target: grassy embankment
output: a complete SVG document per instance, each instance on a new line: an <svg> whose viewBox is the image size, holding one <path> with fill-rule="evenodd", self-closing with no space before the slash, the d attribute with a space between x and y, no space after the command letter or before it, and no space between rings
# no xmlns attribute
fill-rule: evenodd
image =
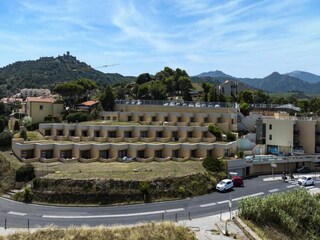
<svg viewBox="0 0 320 240"><path fill-rule="evenodd" d="M313 239L320 239L320 196L312 196L304 189L297 189L297 190L270 195L263 198L256 197L254 198L248 198L241 201L239 214L240 218L244 220L250 228L254 230L262 239L279 240L290 240Z"/></svg>
<svg viewBox="0 0 320 240"><path fill-rule="evenodd" d="M0 194L2 194L9 190L13 188L15 184L15 171L10 166L10 164L6 159L4 155L3 156L1 151L0 154Z"/></svg>
<svg viewBox="0 0 320 240"><path fill-rule="evenodd" d="M170 222L165 222L160 224L150 223L143 225L132 227L119 227L107 228L102 226L94 228L82 227L81 228L71 227L67 229L64 229L52 227L44 230L39 230L33 233L29 232L20 232L4 237L0 236L0 240L53 240L58 239L62 240L73 239L82 240L87 239L96 240L100 239L109 240L160 240L168 239L173 240L196 240L195 233L186 228L181 226L176 226Z"/></svg>

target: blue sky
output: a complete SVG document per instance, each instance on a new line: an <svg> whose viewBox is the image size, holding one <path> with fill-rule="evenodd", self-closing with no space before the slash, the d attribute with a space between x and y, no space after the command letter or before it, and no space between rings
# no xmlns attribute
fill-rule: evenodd
<svg viewBox="0 0 320 240"><path fill-rule="evenodd" d="M112 0L1 0L0 5L0 68L16 61L35 60L44 56L57 56L69 51L80 60L94 67L109 64L121 64L116 66L101 69L105 72L117 72L124 75L138 75L145 72L153 74L161 70L165 66L184 69L191 75L212 70L219 70L237 77L263 77L274 71L284 73L299 70L307 71L320 75L320 0L236 0L232 1L214 0L165 0L133 1Z"/></svg>

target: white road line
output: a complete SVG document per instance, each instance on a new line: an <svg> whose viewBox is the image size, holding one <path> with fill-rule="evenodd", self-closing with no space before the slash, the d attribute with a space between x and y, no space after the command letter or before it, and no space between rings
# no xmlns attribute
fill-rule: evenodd
<svg viewBox="0 0 320 240"><path fill-rule="evenodd" d="M309 189L311 189L315 187L313 186L307 186L304 188Z"/></svg>
<svg viewBox="0 0 320 240"><path fill-rule="evenodd" d="M245 196L244 196L237 198L232 199L232 201L236 201L244 199L250 197L254 197L259 196L264 194L264 192L261 192L253 194Z"/></svg>
<svg viewBox="0 0 320 240"><path fill-rule="evenodd" d="M174 209L170 209L166 210L167 213L174 212L184 211L186 209L182 208L178 208Z"/></svg>
<svg viewBox="0 0 320 240"><path fill-rule="evenodd" d="M109 218L120 217L124 217L139 216L156 214L165 213L164 209L159 211L147 212L136 213L126 214L102 215L80 216L74 215L76 216L66 216L48 215L44 215L41 217L46 218L53 218L70 219L81 219L98 218Z"/></svg>
<svg viewBox="0 0 320 240"><path fill-rule="evenodd" d="M276 188L277 189L272 189L268 191L268 192L272 193L277 192L280 190Z"/></svg>
<svg viewBox="0 0 320 240"><path fill-rule="evenodd" d="M205 207L208 207L217 205L217 203L209 203L207 204L203 204L199 206L203 208Z"/></svg>
<svg viewBox="0 0 320 240"><path fill-rule="evenodd" d="M23 213L11 211L10 210L7 214L15 215L22 216L26 216L27 214L28 213Z"/></svg>
<svg viewBox="0 0 320 240"><path fill-rule="evenodd" d="M219 204L229 203L229 200L226 200L222 201L216 203Z"/></svg>
<svg viewBox="0 0 320 240"><path fill-rule="evenodd" d="M295 185L290 185L286 186L286 188L292 188L297 186Z"/></svg>

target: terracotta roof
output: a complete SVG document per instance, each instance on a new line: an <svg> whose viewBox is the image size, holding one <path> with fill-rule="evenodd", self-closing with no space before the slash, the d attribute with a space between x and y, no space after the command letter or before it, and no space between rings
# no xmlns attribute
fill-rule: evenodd
<svg viewBox="0 0 320 240"><path fill-rule="evenodd" d="M78 104L80 105L87 106L92 106L98 103L98 101L87 101L82 103Z"/></svg>
<svg viewBox="0 0 320 240"><path fill-rule="evenodd" d="M56 100L52 98L36 97L27 97L26 100L28 102L43 102L50 103L54 103Z"/></svg>

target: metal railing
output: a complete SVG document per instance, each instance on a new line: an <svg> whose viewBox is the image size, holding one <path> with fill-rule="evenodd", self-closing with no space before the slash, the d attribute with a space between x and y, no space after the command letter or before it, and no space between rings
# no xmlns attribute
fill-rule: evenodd
<svg viewBox="0 0 320 240"><path fill-rule="evenodd" d="M209 102L193 101L173 100L115 100L115 103L121 105L156 105L160 106L177 107L196 107L215 108L239 108L239 104L238 103L220 102Z"/></svg>

